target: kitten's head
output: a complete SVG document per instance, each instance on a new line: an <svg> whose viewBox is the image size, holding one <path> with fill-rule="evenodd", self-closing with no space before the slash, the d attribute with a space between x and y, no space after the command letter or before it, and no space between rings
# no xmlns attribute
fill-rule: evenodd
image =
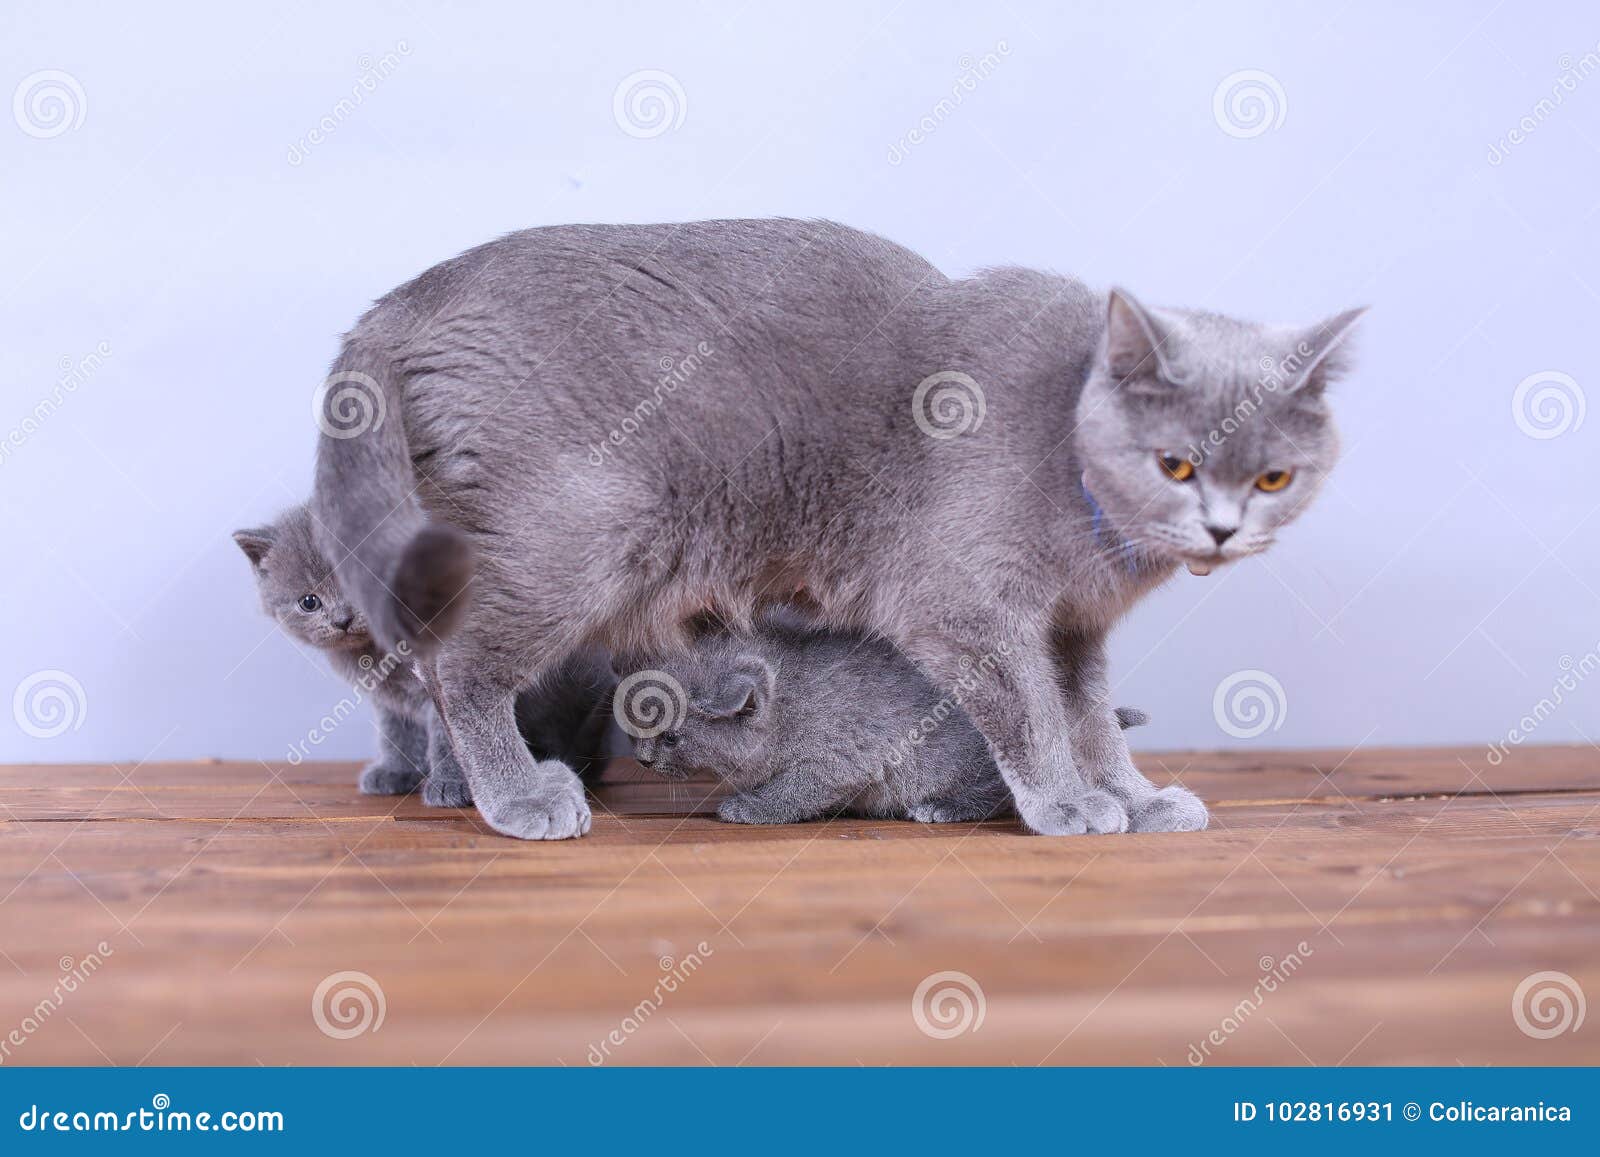
<svg viewBox="0 0 1600 1157"><path fill-rule="evenodd" d="M310 514L305 506L293 508L267 527L236 531L233 537L252 565L264 609L292 636L324 650L356 650L371 644L371 636L364 618L344 595L333 576L333 568L314 544Z"/></svg>
<svg viewBox="0 0 1600 1157"><path fill-rule="evenodd" d="M671 778L684 778L696 772L711 773L738 786L751 786L765 777L765 751L773 729L773 695L776 677L774 666L746 641L727 636L701 640L683 655L672 657L636 681L624 679L618 689L617 713L634 737L635 758L643 765ZM653 714L647 700L653 695L656 706L666 705L665 714ZM651 726L637 726L646 719L654 721Z"/></svg>
<svg viewBox="0 0 1600 1157"><path fill-rule="evenodd" d="M1338 439L1324 396L1325 388L1347 368L1348 334L1364 310L1352 310L1303 329L1254 324L1207 313L1146 308L1123 290L1110 293L1106 331L1076 414L1076 448L1084 469L1084 486L1121 537L1157 557L1187 564L1197 572L1265 549L1314 496L1338 454Z"/></svg>

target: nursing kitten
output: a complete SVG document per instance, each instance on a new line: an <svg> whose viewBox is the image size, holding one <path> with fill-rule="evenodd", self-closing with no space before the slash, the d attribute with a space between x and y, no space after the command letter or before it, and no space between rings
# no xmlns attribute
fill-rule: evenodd
<svg viewBox="0 0 1600 1157"><path fill-rule="evenodd" d="M406 794L422 785L424 802L433 806L458 807L472 804L471 792L425 687L406 655L383 651L374 640L364 617L344 594L314 538L308 507L301 505L288 510L269 526L235 532L233 537L251 563L264 609L289 635L321 651L337 673L372 696L381 744L378 758L362 770L357 783L366 794ZM616 682L608 658L591 650L573 654L537 693L520 696L516 705L517 726L537 759L561 759L583 774L603 762L611 694Z"/></svg>
<svg viewBox="0 0 1600 1157"><path fill-rule="evenodd" d="M635 759L663 775L680 779L695 771L714 774L738 790L717 809L722 820L756 824L793 823L839 813L937 823L976 821L1012 813L1010 793L983 739L960 706L960 689L944 695L907 659L882 640L829 632L765 617L753 635L718 633L697 640L688 651L665 660L630 688L670 710L666 730L636 726ZM1115 715L1124 728L1146 722L1143 712L1119 707ZM618 703L624 720L644 704Z"/></svg>
<svg viewBox="0 0 1600 1157"><path fill-rule="evenodd" d="M314 504L325 551L383 646L403 640L436 657L440 702L481 812L496 830L528 839L580 836L591 822L580 782L562 762L533 760L514 732L513 698L577 647L596 643L616 654L665 653L684 643L683 623L708 609L741 629L776 591L809 590L828 629L886 637L937 686L953 685L969 655L997 657L962 705L985 739L1027 827L1041 833L1191 830L1205 826L1205 806L1183 787L1156 788L1134 767L1107 698L1106 634L1138 600L1185 565L1198 574L1265 549L1314 497L1338 453L1326 397L1359 310L1305 327L1263 325L1192 310L1146 308L1124 291L1099 292L1071 278L1009 267L954 280L905 247L822 220L546 227L509 235L438 265L380 300L349 333L324 391Z"/></svg>

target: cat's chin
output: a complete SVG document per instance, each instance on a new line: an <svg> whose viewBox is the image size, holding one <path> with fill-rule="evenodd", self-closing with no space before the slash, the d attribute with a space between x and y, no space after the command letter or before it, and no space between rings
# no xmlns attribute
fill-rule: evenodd
<svg viewBox="0 0 1600 1157"><path fill-rule="evenodd" d="M363 650L369 647L373 641L370 635L345 634L331 639L320 644L326 649L343 652L355 652Z"/></svg>

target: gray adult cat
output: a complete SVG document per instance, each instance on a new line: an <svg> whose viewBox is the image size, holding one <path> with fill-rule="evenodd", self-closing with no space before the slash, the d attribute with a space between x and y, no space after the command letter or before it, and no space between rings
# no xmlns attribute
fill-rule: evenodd
<svg viewBox="0 0 1600 1157"><path fill-rule="evenodd" d="M265 527L236 531L233 536L251 563L264 609L288 634L322 651L337 674L368 689L373 700L380 738L380 756L361 771L358 782L361 792L380 795L407 794L421 786L425 804L456 808L472 804L469 787L426 690L403 653L383 651L372 638L365 619L340 588L331 564L316 545L308 507L296 506ZM517 703L518 727L536 758L561 758L582 773L597 768L604 749L611 695L617 681L607 658L587 649L575 652L536 694L522 694Z"/></svg>
<svg viewBox="0 0 1600 1157"><path fill-rule="evenodd" d="M753 634L714 633L697 640L687 652L669 657L637 681L624 680L617 710L633 723L635 759L661 774L680 779L695 771L711 772L738 790L717 809L723 820L755 824L793 823L839 813L940 823L978 821L1010 813L1012 799L985 742L960 707L961 687L941 694L911 662L882 640L824 631L789 620L762 616ZM1147 718L1134 708L1117 708L1114 714L1123 728L1140 725Z"/></svg>
<svg viewBox="0 0 1600 1157"><path fill-rule="evenodd" d="M580 644L599 643L622 655L666 652L683 643L682 623L706 609L742 628L762 604L804 585L829 628L882 634L943 687L970 655L1002 656L964 705L988 743L1028 828L1048 834L1201 828L1205 808L1181 787L1154 788L1134 767L1106 694L1105 635L1131 605L1185 563L1198 572L1264 549L1314 495L1338 448L1323 394L1357 310L1304 329L1259 325L1200 312L1148 309L1120 290L1102 295L1069 278L1009 267L954 281L902 246L829 222L758 220L667 225L554 227L511 234L437 266L383 298L350 332L325 390L314 502L341 580L387 646L404 639L434 656L439 702L481 813L496 830L530 839L581 835L591 822L578 779L560 762L534 762L517 738L512 707L518 691ZM1264 358L1282 379L1264 388Z"/></svg>

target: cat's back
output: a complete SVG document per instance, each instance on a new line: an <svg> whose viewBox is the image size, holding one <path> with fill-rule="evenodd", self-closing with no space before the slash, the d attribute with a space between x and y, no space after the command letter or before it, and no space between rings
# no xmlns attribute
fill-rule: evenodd
<svg viewBox="0 0 1600 1157"><path fill-rule="evenodd" d="M449 327L455 319L516 310L525 316L607 318L641 310L695 310L703 327L706 309L724 320L775 305L793 313L802 300L810 304L798 314L852 316L855 310L898 299L918 285L946 283L942 273L917 254L880 236L827 220L764 218L652 224L574 224L530 228L482 244L427 270L382 298L357 326L391 342L417 330L417 318L429 319L429 332Z"/></svg>
<svg viewBox="0 0 1600 1157"><path fill-rule="evenodd" d="M848 726L892 739L937 709L944 694L908 659L884 638L865 634L824 630L806 623L767 616L761 626L764 640L780 663L784 681L790 686L790 712L819 728Z"/></svg>

